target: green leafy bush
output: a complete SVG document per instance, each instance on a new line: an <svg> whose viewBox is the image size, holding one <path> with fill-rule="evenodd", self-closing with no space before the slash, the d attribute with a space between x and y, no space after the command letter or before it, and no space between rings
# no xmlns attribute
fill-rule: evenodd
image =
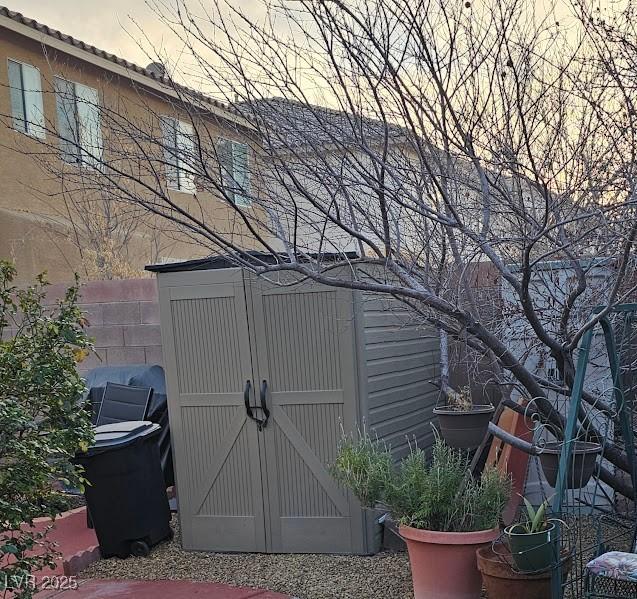
<svg viewBox="0 0 637 599"><path fill-rule="evenodd" d="M85 386L76 369L76 362L88 352L90 345L84 330L84 319L77 305L78 293L77 284L69 289L64 298L51 308L44 307L46 281L41 275L34 286L20 290L12 285L16 272L10 263L0 261L0 587L15 587L15 597L30 597L34 591L26 584L31 573L53 563L54 549L47 541L45 533L38 533L30 526L35 518L46 516L53 518L66 508L64 496L59 490L62 484L82 486L81 474L68 460L79 450L86 449L92 438L90 415L83 402Z"/></svg>
<svg viewBox="0 0 637 599"><path fill-rule="evenodd" d="M392 466L392 456L388 449L373 441L364 433L360 433L356 436L352 435L342 438L336 460L332 468L332 473L337 481L350 488L364 507L373 507L381 500L382 494Z"/></svg>
<svg viewBox="0 0 637 599"><path fill-rule="evenodd" d="M497 526L501 515L511 492L511 481L493 468L486 468L478 480L467 475L469 464L467 457L463 453L448 446L441 439L437 438L430 461L422 450L412 447L408 455L392 467L390 450L380 446L364 434L359 440L349 440L341 446L334 467L337 479L350 489L364 505L383 503L401 524L415 528L449 532L463 532L489 529Z"/></svg>

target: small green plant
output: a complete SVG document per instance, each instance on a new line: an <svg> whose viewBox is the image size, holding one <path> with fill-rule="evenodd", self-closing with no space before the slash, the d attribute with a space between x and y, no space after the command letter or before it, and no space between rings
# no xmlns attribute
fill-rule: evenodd
<svg viewBox="0 0 637 599"><path fill-rule="evenodd" d="M547 510L550 502L550 498L547 499L536 509L526 497L522 497L524 502L527 514L527 517L525 521L519 523L515 528L515 533L523 532L526 534L534 534L543 531L547 529L550 521L547 517Z"/></svg>
<svg viewBox="0 0 637 599"><path fill-rule="evenodd" d="M441 439L437 439L430 460L422 449L412 446L407 456L393 465L390 450L364 435L354 443L355 452L349 438L341 446L333 470L338 480L348 486L364 505L370 505L370 501L382 503L401 524L415 528L448 532L463 532L489 529L496 527L511 491L510 479L492 468L486 468L478 480L466 475L469 464L465 454L448 446Z"/></svg>
<svg viewBox="0 0 637 599"><path fill-rule="evenodd" d="M546 499L536 509L527 498L522 497L526 508L526 519L507 527L505 531L515 567L522 572L535 572L544 571L552 565L560 554L559 531L554 531L556 522L565 523L560 520L547 517L550 499Z"/></svg>
<svg viewBox="0 0 637 599"><path fill-rule="evenodd" d="M336 460L331 469L336 480L351 490L356 496L364 507L373 507L379 502L391 468L392 462L391 454L387 448L371 440L367 433L361 432L357 435L343 436L339 448Z"/></svg>

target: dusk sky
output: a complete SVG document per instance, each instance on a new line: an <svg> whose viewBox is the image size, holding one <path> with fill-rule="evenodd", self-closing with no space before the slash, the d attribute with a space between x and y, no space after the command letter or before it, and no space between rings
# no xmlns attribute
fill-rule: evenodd
<svg viewBox="0 0 637 599"><path fill-rule="evenodd" d="M199 71L189 53L184 51L184 45L149 6L155 4L173 9L177 0L96 0L0 0L0 4L48 26L144 67L157 58L149 43L162 52L162 62L166 63L176 80L207 93L215 94L198 75ZM261 0L236 0L236 5L253 19L264 13ZM184 0L195 14L201 14L201 5L210 11L212 0Z"/></svg>
<svg viewBox="0 0 637 599"><path fill-rule="evenodd" d="M138 23L153 43L178 52L181 48L171 37L165 25L162 25L156 15L149 7L146 0L0 0L0 4L88 43L144 66L149 60L135 40L127 32L137 34L132 18ZM235 5L251 17L257 17L262 8L260 0L234 0ZM207 7L213 3L205 0L185 0L197 12L196 7L202 4ZM542 13L546 4L552 4L551 0L535 0L537 12ZM160 4L175 6L175 0L149 0ZM603 7L606 2L599 2Z"/></svg>
<svg viewBox="0 0 637 599"><path fill-rule="evenodd" d="M163 51L162 62L166 63L173 77L177 80L201 91L215 95L215 91L209 87L209 81L201 76L194 59L184 49L183 43L177 39L149 6L155 4L174 8L178 0L1 0L0 4L49 26L144 67L157 57L154 53L151 58L144 52L143 47L150 52L149 42L142 38L147 37L154 47ZM229 0L232 4L251 18L257 20L264 15L262 0ZM210 10L214 0L179 0L186 3L195 13L201 14L201 5ZM535 12L540 15L552 4L552 0L535 0ZM563 28L570 19L565 18L567 2L558 0L559 15ZM318 88L307 85L307 92L319 94L313 99L319 103L326 101ZM144 35L140 34L138 27L143 31ZM606 2L599 2L603 7Z"/></svg>
<svg viewBox="0 0 637 599"><path fill-rule="evenodd" d="M0 4L4 4L8 8L93 45L145 66L148 60L136 42L124 30L134 32L134 26L131 21L131 16L142 26L149 37L160 40L165 33L165 29L149 9L144 0L0 0Z"/></svg>

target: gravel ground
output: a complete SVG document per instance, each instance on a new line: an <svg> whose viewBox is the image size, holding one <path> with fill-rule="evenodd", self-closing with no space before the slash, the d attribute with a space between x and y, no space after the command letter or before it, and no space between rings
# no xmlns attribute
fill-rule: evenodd
<svg viewBox="0 0 637 599"><path fill-rule="evenodd" d="M383 553L370 557L303 554L296 555L288 554L221 554L183 551L180 546L178 523L174 517L173 524L175 535L173 541L156 546L148 558L107 559L96 562L81 573L82 578L148 579L185 579L216 582L239 586L255 587L279 592L303 599L412 599L411 579L407 554L402 552Z"/></svg>
<svg viewBox="0 0 637 599"><path fill-rule="evenodd" d="M109 559L98 561L80 574L85 578L146 579L184 579L219 582L237 586L255 587L279 592L303 599L413 599L408 558L405 552L389 552L370 557L329 555L223 554L184 551L180 548L178 521L173 517L174 540L154 548L149 558ZM581 568L596 545L597 522L584 516L578 523L576 517L568 520L570 542L576 545L579 552L565 589L565 598L582 597ZM607 528L603 536L619 549L627 550L622 544L629 541L630 531L619 534L617 528Z"/></svg>

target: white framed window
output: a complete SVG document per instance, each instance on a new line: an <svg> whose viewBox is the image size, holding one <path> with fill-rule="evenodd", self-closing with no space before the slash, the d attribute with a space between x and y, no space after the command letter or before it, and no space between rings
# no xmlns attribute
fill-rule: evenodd
<svg viewBox="0 0 637 599"><path fill-rule="evenodd" d="M191 194L196 192L195 179L195 154L194 131L192 124L169 116L162 116L161 121L167 184L169 188Z"/></svg>
<svg viewBox="0 0 637 599"><path fill-rule="evenodd" d="M40 72L37 67L8 58L8 74L13 125L14 129L41 139L45 138L43 103Z"/></svg>
<svg viewBox="0 0 637 599"><path fill-rule="evenodd" d="M63 159L68 162L88 164L97 168L101 161L103 150L103 144L101 126L99 95L97 90L88 86L59 77L55 77L54 82L55 86L58 129Z"/></svg>
<svg viewBox="0 0 637 599"><path fill-rule="evenodd" d="M250 189L250 179L248 166L248 148L247 144L235 141L224 139L220 139L218 143L217 152L220 164L221 176L222 185L226 194L236 206L251 206Z"/></svg>

